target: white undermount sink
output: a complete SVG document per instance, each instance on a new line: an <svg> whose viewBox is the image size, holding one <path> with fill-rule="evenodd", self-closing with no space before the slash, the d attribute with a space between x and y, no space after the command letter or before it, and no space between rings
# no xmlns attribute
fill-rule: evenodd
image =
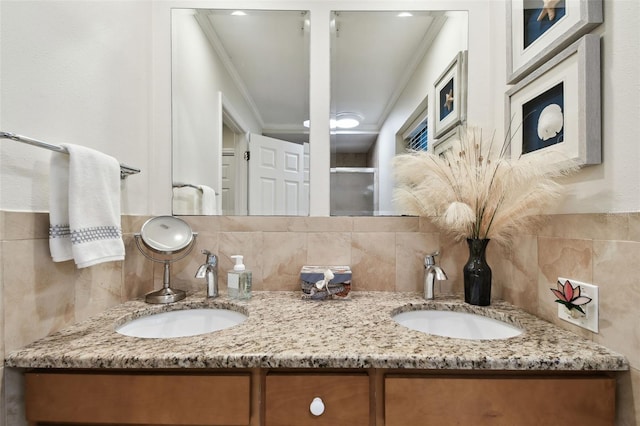
<svg viewBox="0 0 640 426"><path fill-rule="evenodd" d="M242 313L226 309L188 309L159 313L138 318L130 321L116 328L116 332L127 336L147 338L169 338L193 336L225 329L240 324L246 320L247 316Z"/></svg>
<svg viewBox="0 0 640 426"><path fill-rule="evenodd" d="M489 339L490 340L511 338L522 334L523 330L511 324L485 316L464 312L437 310L415 310L399 313L391 316L397 323L410 329L423 332L429 334L460 339L479 340Z"/></svg>

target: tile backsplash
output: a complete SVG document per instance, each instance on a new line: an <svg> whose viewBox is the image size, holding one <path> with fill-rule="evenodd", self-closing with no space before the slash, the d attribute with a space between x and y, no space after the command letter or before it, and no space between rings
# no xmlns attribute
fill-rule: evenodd
<svg viewBox="0 0 640 426"><path fill-rule="evenodd" d="M637 263L640 258L640 213L574 214L549 216L537 234L519 236L508 249L489 244L488 261L493 270L493 297L504 299L540 317L626 355L632 368L618 379L618 425L640 425L640 333L638 329L640 298ZM231 254L243 254L247 267L253 271L254 290L299 290L299 268L306 264L348 264L353 270L353 290L394 291L422 291L423 255L438 250L442 253L439 261L450 278L435 292L462 292L462 269L468 254L465 242L452 242L426 218L406 217L214 217L184 217L198 233L195 250L187 258L172 265L172 286L189 290L204 289L204 282L193 277L204 257L199 251L207 249L220 256L219 272L221 289L226 290L226 271L232 267ZM149 261L138 252L133 237L148 217L126 216L122 220L127 255L125 262L114 262L78 270L72 262L52 263L48 249L48 213L0 212L2 327L1 349L6 353L71 324L160 287L162 282L162 265ZM557 319L555 302L550 291L558 276L594 283L600 287L600 332L596 334Z"/></svg>

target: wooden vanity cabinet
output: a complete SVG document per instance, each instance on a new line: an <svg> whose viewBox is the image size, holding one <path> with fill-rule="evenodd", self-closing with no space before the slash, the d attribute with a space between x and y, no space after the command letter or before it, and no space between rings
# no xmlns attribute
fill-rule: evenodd
<svg viewBox="0 0 640 426"><path fill-rule="evenodd" d="M615 375L595 372L525 372L410 370L247 369L172 371L38 370L25 373L25 399L27 419L32 426L68 424L83 425L152 425L303 426L403 426L455 425L528 426L574 424L582 426L613 426L615 419ZM310 403L319 397L324 407L320 415L311 414Z"/></svg>
<svg viewBox="0 0 640 426"><path fill-rule="evenodd" d="M524 426L557 425L604 426L615 424L615 379L604 375L575 376L513 375L497 375L482 376L472 375L454 376L409 376L387 375L384 380L384 412L385 426L425 425Z"/></svg>
<svg viewBox="0 0 640 426"><path fill-rule="evenodd" d="M333 374L303 373L270 373L266 375L264 389L264 426L369 426L370 422L370 383L368 374L338 373ZM315 415L310 411L311 403L317 398L316 403L319 410Z"/></svg>
<svg viewBox="0 0 640 426"><path fill-rule="evenodd" d="M249 374L167 373L126 373L58 372L29 372L25 374L25 402L27 419L32 425L49 424L79 424L83 425L102 424L127 425L208 425L245 426L250 424L251 378Z"/></svg>

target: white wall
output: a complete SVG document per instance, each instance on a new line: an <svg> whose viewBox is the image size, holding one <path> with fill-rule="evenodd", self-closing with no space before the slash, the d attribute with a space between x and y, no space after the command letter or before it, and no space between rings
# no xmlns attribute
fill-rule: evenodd
<svg viewBox="0 0 640 426"><path fill-rule="evenodd" d="M3 0L1 6L0 129L54 142L77 143L99 149L143 170L141 174L128 178L124 186L123 214L165 214L170 212L171 184L171 142L170 7L253 7L265 9L311 9L311 122L329 121L329 36L312 30L328 26L329 10L384 9L386 5L396 9L420 7L418 2L373 0L344 2L324 0L272 1L268 0L182 1L42 1L28 2ZM616 212L640 210L638 127L640 112L639 62L640 52L637 24L640 20L640 4L634 0L605 0L605 23L595 31L603 36L603 165L588 167L574 178L573 193L561 208L561 212ZM470 122L503 131L505 79L504 3L492 0L434 0L426 3L432 9L470 9L469 46L470 80L468 114ZM1 139L0 210L47 211L48 164L49 152ZM315 125L311 132L311 215L328 215L329 171L329 139L327 130Z"/></svg>
<svg viewBox="0 0 640 426"><path fill-rule="evenodd" d="M604 0L604 23L591 32L601 35L602 97L602 164L584 168L569 180L567 196L559 207L557 213L595 213L636 212L640 210L640 192L637 188L640 183L640 147L638 136L640 132L640 33L637 26L640 21L640 3L636 0ZM491 39L496 41L489 60L492 64L491 81L493 96L486 100L486 106L495 110L494 127L500 131L499 136L504 135L504 92L509 86L502 84L506 79L505 33L502 29L505 7L503 2L489 2L491 12L490 17Z"/></svg>
<svg viewBox="0 0 640 426"><path fill-rule="evenodd" d="M122 208L125 213L147 213L149 209L148 154L150 150L150 83L152 50L150 44L151 16L149 4L144 1L113 2L41 1L1 1L2 11L0 30L1 49L0 102L1 106L0 129L53 143L72 143L92 147L115 157L124 163L142 169L142 174L128 179L123 186ZM51 155L63 155L0 138L1 182L0 208L4 210L29 211L48 211L48 164Z"/></svg>
<svg viewBox="0 0 640 426"><path fill-rule="evenodd" d="M640 20L640 3L636 0L603 0L605 22L593 32L602 36L601 48L602 52L602 130L603 164L586 168L572 180L571 197L561 209L565 212L624 212L640 210L640 103L640 31L638 27Z"/></svg>

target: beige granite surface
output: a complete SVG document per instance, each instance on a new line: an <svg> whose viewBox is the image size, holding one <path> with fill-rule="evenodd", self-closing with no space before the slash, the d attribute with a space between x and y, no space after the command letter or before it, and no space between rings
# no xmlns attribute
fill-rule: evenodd
<svg viewBox="0 0 640 426"><path fill-rule="evenodd" d="M207 300L201 292L190 296L184 301L169 305L148 305L141 301L130 301L33 343L8 355L5 361L6 366L24 368L336 368L486 369L493 370L586 370L619 371L629 369L624 356L524 312L504 302L495 302L489 307L471 306L454 297L445 297L427 302L416 293L382 292L352 292L352 299L318 302L301 300L299 292L274 291L257 291L250 301L230 301L223 296ZM147 339L122 336L115 331L116 327L133 318L163 311L207 306L233 309L249 315L245 322L232 328L198 336L167 339ZM512 323L526 330L522 335L504 340L464 340L430 335L403 327L392 320L392 313L425 308L475 312Z"/></svg>

